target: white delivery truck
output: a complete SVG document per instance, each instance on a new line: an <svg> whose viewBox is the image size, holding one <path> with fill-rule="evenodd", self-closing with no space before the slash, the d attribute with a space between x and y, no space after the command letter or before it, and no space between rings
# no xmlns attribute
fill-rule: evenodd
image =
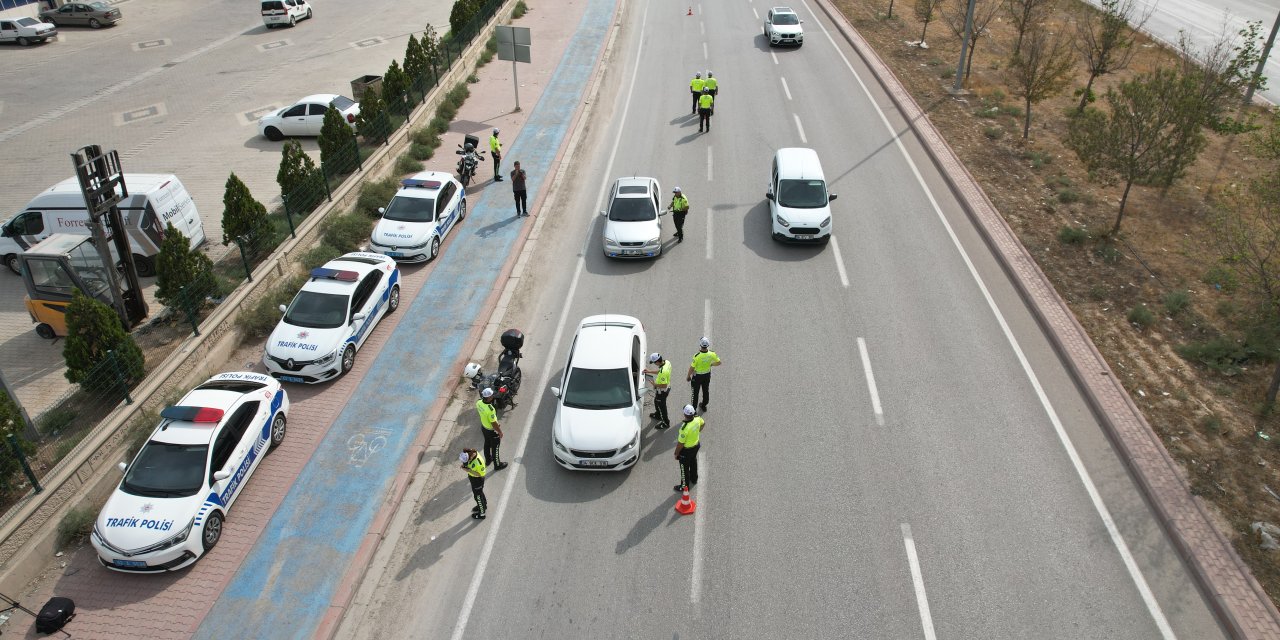
<svg viewBox="0 0 1280 640"><path fill-rule="evenodd" d="M197 247L205 241L203 226L192 197L178 178L172 174L125 174L124 181L129 195L118 204L134 254L134 260L140 276L154 276L155 262L166 227L169 223L190 240L190 246ZM88 234L88 214L78 180L73 177L58 183L37 195L18 213L0 226L0 257L14 273L20 273L18 254L54 233Z"/></svg>

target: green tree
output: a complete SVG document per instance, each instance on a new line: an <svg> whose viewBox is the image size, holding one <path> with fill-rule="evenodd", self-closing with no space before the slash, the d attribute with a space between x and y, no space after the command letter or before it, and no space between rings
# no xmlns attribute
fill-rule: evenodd
<svg viewBox="0 0 1280 640"><path fill-rule="evenodd" d="M213 272L213 263L203 252L191 248L188 239L175 228L172 223L168 223L156 262L157 280L156 298L164 305L187 311L197 310L205 297L216 292L217 282Z"/></svg>
<svg viewBox="0 0 1280 640"><path fill-rule="evenodd" d="M1092 85L1097 78L1127 68L1137 50L1134 47L1137 31L1142 29L1154 10L1154 5L1141 14L1136 14L1135 0L1101 0L1101 10L1086 3L1081 3L1076 21L1076 49L1083 58L1089 74L1085 87L1081 91L1081 100L1077 108L1077 113L1082 113L1089 102L1093 101Z"/></svg>
<svg viewBox="0 0 1280 640"><path fill-rule="evenodd" d="M449 19L452 37L456 40L464 36L464 30L479 13L480 5L477 0L455 0L451 10Z"/></svg>
<svg viewBox="0 0 1280 640"><path fill-rule="evenodd" d="M393 60L390 64L383 78L382 91L382 97L389 112L405 116L409 110L408 98L409 80L397 61Z"/></svg>
<svg viewBox="0 0 1280 640"><path fill-rule="evenodd" d="M1056 0L1004 0L1003 6L1017 34L1013 51L1011 57L1019 57L1025 36L1032 27L1043 20L1045 16L1056 12Z"/></svg>
<svg viewBox="0 0 1280 640"><path fill-rule="evenodd" d="M389 134L390 125L387 115L386 105L381 96L383 92L373 87L369 87L365 92L362 98L360 112L356 119L356 128L358 133L368 141L381 142L385 140Z"/></svg>
<svg viewBox="0 0 1280 640"><path fill-rule="evenodd" d="M410 34L406 48L403 67L406 74L410 79L411 82L416 81L424 75L428 65L425 53L422 45L413 34Z"/></svg>
<svg viewBox="0 0 1280 640"><path fill-rule="evenodd" d="M345 117L331 104L325 115L318 143L320 148L321 163L327 177L348 173L355 169L359 156L359 151L351 128Z"/></svg>
<svg viewBox="0 0 1280 640"><path fill-rule="evenodd" d="M1176 181L1204 147L1205 140L1200 123L1200 106L1195 80L1171 69L1159 69L1124 82L1107 92L1106 99L1110 107L1109 114L1093 108L1071 120L1066 142L1094 177L1107 182L1121 182L1124 187L1112 233L1119 231L1132 185L1167 186Z"/></svg>
<svg viewBox="0 0 1280 640"><path fill-rule="evenodd" d="M143 353L130 334L126 333L116 312L108 306L76 289L66 311L67 333L63 353L67 368L65 375L68 380L90 390L101 391L117 388L120 383L130 385L142 379L144 371L144 358ZM108 350L114 353L118 369L107 364Z"/></svg>
<svg viewBox="0 0 1280 640"><path fill-rule="evenodd" d="M1181 34L1178 46L1182 73L1196 82L1196 94L1203 126L1219 133L1240 133L1250 129L1249 123L1226 115L1234 110L1252 78L1254 69L1261 58L1259 43L1262 23L1250 22L1233 36L1223 31L1214 42L1203 49L1197 49L1185 31Z"/></svg>
<svg viewBox="0 0 1280 640"><path fill-rule="evenodd" d="M291 139L285 142L282 149L282 157L277 176L277 181L292 213L304 214L311 212L321 199L321 189L317 182L317 167L298 141ZM367 106L367 94L361 105L362 115Z"/></svg>
<svg viewBox="0 0 1280 640"><path fill-rule="evenodd" d="M1024 113L1023 140L1028 138L1033 106L1061 91L1069 82L1073 64L1071 45L1061 32L1050 33L1048 27L1042 23L1035 23L1030 26L1025 35L1025 41L1020 53L1014 55L1005 73L1013 95L1023 98Z"/></svg>
<svg viewBox="0 0 1280 640"><path fill-rule="evenodd" d="M247 186L232 172L226 182L224 196L224 210L222 218L223 238L224 246L231 243L242 237L251 243L270 237L271 226L267 218L266 208L252 196Z"/></svg>
<svg viewBox="0 0 1280 640"><path fill-rule="evenodd" d="M14 455L6 437L8 433L13 433L18 444L18 448L27 456L33 455L36 451L35 445L23 436L24 424L20 411L13 403L7 394L0 393L0 447L4 448L0 456L0 492L8 492L17 488L20 483L25 481L25 476L20 474L21 466L18 460Z"/></svg>
<svg viewBox="0 0 1280 640"><path fill-rule="evenodd" d="M443 65L440 39L433 26L427 25L419 42L426 65L431 69L433 73L437 73L437 69Z"/></svg>

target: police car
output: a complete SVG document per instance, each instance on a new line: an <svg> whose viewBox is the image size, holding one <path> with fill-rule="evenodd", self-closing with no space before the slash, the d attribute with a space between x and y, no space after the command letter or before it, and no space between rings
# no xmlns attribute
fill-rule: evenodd
<svg viewBox="0 0 1280 640"><path fill-rule="evenodd" d="M285 437L289 399L279 382L266 375L249 372L220 373L186 394L178 404L164 409L158 426L130 464L120 463L124 477L99 514L90 538L102 565L121 572L148 573L171 571L188 566L215 546L221 537L225 515L268 449L279 445Z"/></svg>
<svg viewBox="0 0 1280 640"><path fill-rule="evenodd" d="M290 304L279 306L284 315L268 339L263 360L269 374L279 380L297 383L317 383L333 379L348 372L354 366L356 353L381 319L398 308L400 301L400 273L393 259L378 253L352 252L335 259L311 271L310 277Z"/></svg>
<svg viewBox="0 0 1280 640"><path fill-rule="evenodd" d="M446 235L466 217L466 189L447 172L425 171L401 181L402 187L385 207L379 210L382 216L371 234L371 250L404 262L420 262L434 260Z"/></svg>

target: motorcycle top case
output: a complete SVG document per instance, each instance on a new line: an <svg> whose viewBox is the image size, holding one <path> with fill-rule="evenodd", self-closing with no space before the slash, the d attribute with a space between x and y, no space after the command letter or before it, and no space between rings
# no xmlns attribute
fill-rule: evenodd
<svg viewBox="0 0 1280 640"><path fill-rule="evenodd" d="M464 150L467 144L472 145L475 150L479 151L481 150L479 137L467 133L464 137Z"/></svg>
<svg viewBox="0 0 1280 640"><path fill-rule="evenodd" d="M523 347L524 339L523 333L517 329L509 329L502 334L500 340L503 347L512 350L519 350Z"/></svg>

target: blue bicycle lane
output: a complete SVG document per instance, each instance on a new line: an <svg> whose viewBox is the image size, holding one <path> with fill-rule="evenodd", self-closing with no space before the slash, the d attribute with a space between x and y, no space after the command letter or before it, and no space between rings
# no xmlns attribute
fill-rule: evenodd
<svg viewBox="0 0 1280 640"><path fill-rule="evenodd" d="M468 219L413 303L399 312L405 314L350 399L290 489L258 540L196 631L193 638L303 638L313 636L354 557L430 407L460 373L447 368L456 361L476 319L520 233L522 219L513 218L509 191L488 188L476 203L470 203ZM617 0L591 0L544 92L505 156L519 158L526 167L550 168L564 139L607 35ZM378 437L386 439L373 464L352 465L349 443ZM531 172L527 186L536 194L548 170Z"/></svg>

